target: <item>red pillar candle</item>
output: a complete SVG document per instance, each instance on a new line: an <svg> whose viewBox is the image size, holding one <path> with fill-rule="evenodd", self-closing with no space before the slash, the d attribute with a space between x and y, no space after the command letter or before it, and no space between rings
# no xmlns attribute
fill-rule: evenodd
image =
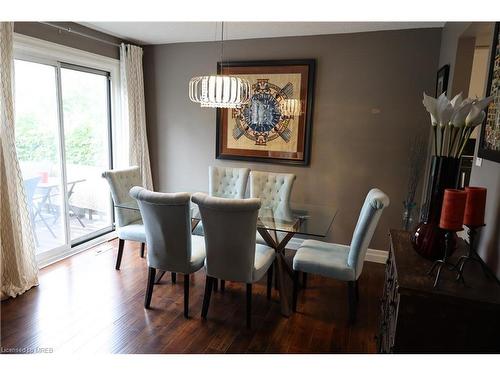
<svg viewBox="0 0 500 375"><path fill-rule="evenodd" d="M445 189L442 208L439 226L440 228L451 231L458 231L462 230L467 194L465 191L461 190L449 189Z"/></svg>
<svg viewBox="0 0 500 375"><path fill-rule="evenodd" d="M467 194L464 219L464 224L471 228L478 227L484 225L485 206L486 202L487 189L482 187L466 187L465 190Z"/></svg>

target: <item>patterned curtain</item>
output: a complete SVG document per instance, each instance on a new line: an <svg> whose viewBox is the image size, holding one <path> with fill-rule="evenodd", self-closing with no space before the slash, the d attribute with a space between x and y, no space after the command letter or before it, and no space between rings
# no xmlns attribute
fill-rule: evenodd
<svg viewBox="0 0 500 375"><path fill-rule="evenodd" d="M13 22L0 22L0 260L1 282L1 300L16 296L38 284L38 269L35 258L34 238L28 215L22 175L16 153L14 134L13 81Z"/></svg>
<svg viewBox="0 0 500 375"><path fill-rule="evenodd" d="M126 45L122 43L120 51L121 77L122 100L125 110L124 117L129 129L129 162L131 166L136 165L140 168L143 187L152 191L153 187L148 145L146 127L145 104L144 93L143 70L142 58L143 54L142 48L131 45Z"/></svg>

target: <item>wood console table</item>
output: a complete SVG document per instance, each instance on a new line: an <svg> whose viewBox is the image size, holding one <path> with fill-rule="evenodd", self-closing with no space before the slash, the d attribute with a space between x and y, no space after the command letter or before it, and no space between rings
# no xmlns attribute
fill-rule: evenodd
<svg viewBox="0 0 500 375"><path fill-rule="evenodd" d="M454 280L455 273L443 268L439 285L433 289L433 277L426 275L433 263L418 255L413 249L407 232L399 230L390 230L391 245L389 257L386 266L384 289L381 301L381 315L377 339L378 351L384 353L500 353L500 286L495 279L484 275L479 264L472 262L467 264L464 274L466 285ZM465 253L466 243L460 239L459 248L450 259L455 263L459 256Z"/></svg>

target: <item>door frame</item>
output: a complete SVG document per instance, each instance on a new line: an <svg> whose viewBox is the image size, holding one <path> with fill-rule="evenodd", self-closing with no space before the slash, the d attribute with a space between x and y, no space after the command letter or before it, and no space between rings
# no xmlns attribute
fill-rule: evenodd
<svg viewBox="0 0 500 375"><path fill-rule="evenodd" d="M31 62L54 66L56 71L56 75L59 137L62 189L62 193L67 196L66 174L64 132L64 121L62 108L60 68L65 66L70 68L74 66L85 68L89 71L94 70L108 73L108 97L110 109L108 116L108 127L110 147L110 165L115 166L128 166L128 129L124 129L121 113L120 66L119 60L114 59L24 35L14 33L14 58ZM88 248L85 243L91 244L95 242L96 238L112 231L113 227L97 231L96 236L79 241L71 243L68 211L69 207L67 199L64 199L64 215L66 223L65 244L58 247L36 255L37 264L46 264L50 259L50 263L84 250ZM111 208L112 224L114 221L114 210ZM125 147L111 147L118 144ZM109 205L113 208L111 200Z"/></svg>

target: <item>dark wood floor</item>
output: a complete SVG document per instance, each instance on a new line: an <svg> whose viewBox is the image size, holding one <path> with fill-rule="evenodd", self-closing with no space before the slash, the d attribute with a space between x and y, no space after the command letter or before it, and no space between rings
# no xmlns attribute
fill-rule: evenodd
<svg viewBox="0 0 500 375"><path fill-rule="evenodd" d="M298 312L288 318L281 316L277 292L273 291L272 301L267 301L264 283L254 286L252 330L245 328L245 293L243 284L227 283L225 293L217 292L212 298L207 321L202 321L200 316L205 276L203 270L191 276L190 320L183 317L183 284L181 276L173 286L168 275L155 288L150 310L144 310L143 305L147 274L146 260L139 257L139 246L130 242L126 242L121 271L115 271L114 266L117 249L117 240L99 246L45 268L40 272L40 285L17 298L1 302L1 347L53 348L55 353L302 353L371 353L375 351L375 338L383 280L383 265L366 262L360 281L360 300L357 323L352 327L347 324L347 288L345 284L321 277L310 276L306 291L299 294Z"/></svg>

